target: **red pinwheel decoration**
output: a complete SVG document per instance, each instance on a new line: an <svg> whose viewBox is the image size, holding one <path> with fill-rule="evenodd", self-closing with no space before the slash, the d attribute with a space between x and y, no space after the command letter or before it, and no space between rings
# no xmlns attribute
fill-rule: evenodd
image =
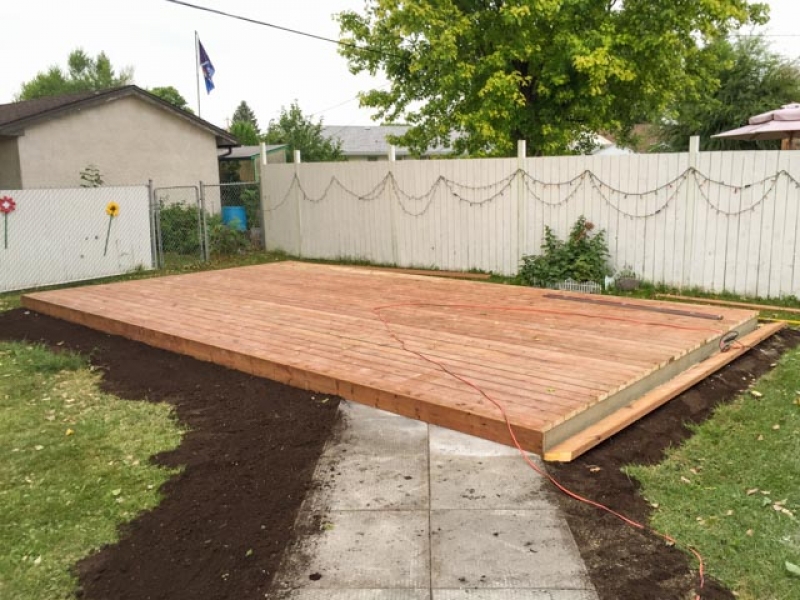
<svg viewBox="0 0 800 600"><path fill-rule="evenodd" d="M16 209L16 203L11 197L5 196L0 198L0 213L2 213L4 222L4 248L8 249L8 215Z"/></svg>

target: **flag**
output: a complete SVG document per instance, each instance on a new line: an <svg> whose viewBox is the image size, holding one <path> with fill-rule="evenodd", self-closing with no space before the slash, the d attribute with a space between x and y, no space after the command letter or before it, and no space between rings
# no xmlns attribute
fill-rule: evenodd
<svg viewBox="0 0 800 600"><path fill-rule="evenodd" d="M215 69L202 44L198 38L199 56L199 65L202 70L207 93L210 93L215 87L213 81L213 77L215 73Z"/></svg>

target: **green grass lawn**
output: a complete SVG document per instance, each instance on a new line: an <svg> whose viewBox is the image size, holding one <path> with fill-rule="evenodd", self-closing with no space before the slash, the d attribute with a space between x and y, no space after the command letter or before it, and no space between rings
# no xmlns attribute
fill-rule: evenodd
<svg viewBox="0 0 800 600"><path fill-rule="evenodd" d="M182 435L167 405L124 401L98 391L98 375L81 356L67 353L54 353L40 346L0 342L0 549L0 598L7 600L73 599L77 581L69 569L90 551L116 539L116 527L159 503L159 486L173 473L148 463L148 456L177 447Z"/></svg>
<svg viewBox="0 0 800 600"><path fill-rule="evenodd" d="M665 461L654 467L629 467L625 471L640 482L646 499L656 506L651 523L655 528L695 547L704 555L709 573L724 583L745 600L787 600L800 598L800 578L787 569L786 562L800 566L800 348L785 354L774 370L731 404L720 407L709 421L694 428L694 435L683 445L670 451Z"/></svg>

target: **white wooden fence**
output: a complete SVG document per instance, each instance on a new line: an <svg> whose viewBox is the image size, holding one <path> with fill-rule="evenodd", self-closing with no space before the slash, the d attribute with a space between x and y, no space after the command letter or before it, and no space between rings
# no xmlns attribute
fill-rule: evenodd
<svg viewBox="0 0 800 600"><path fill-rule="evenodd" d="M14 208L5 214L0 210L0 292L71 282L121 274L139 268L151 269L153 265L153 239L151 235L150 192L147 186L113 187L57 189L0 190L0 198L12 198ZM112 201L119 209L117 216L111 217L106 211Z"/></svg>
<svg viewBox="0 0 800 600"><path fill-rule="evenodd" d="M641 278L670 285L767 297L800 295L800 268L797 243L800 226L800 152L755 151L590 157L572 157L262 165L262 197L268 248L312 258L352 258L399 265L459 270L478 269L507 274L517 273L522 255L539 253L545 225L564 238L578 217L584 214L597 228L605 230L614 268L631 267Z"/></svg>

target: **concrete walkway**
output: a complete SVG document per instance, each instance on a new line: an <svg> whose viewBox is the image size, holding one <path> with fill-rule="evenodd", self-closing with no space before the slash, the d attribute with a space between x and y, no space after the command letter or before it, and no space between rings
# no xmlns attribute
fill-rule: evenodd
<svg viewBox="0 0 800 600"><path fill-rule="evenodd" d="M598 600L574 541L547 485L528 467L514 449L360 405L342 401L342 427L326 449L314 475L319 485L303 506L297 525L304 533L289 550L276 580L280 600Z"/></svg>

